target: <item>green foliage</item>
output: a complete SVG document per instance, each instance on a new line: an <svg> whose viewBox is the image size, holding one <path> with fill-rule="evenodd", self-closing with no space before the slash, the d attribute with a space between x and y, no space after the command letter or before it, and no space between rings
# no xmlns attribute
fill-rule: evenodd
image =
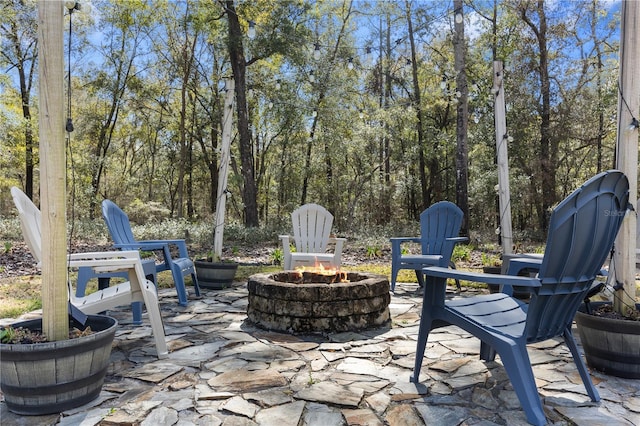
<svg viewBox="0 0 640 426"><path fill-rule="evenodd" d="M471 257L471 253L474 249L472 245L468 244L456 244L453 251L452 255L452 259L454 262L461 261L469 261Z"/></svg>
<svg viewBox="0 0 640 426"><path fill-rule="evenodd" d="M381 257L382 253L381 248L378 246L367 246L366 251L366 256L369 258L376 258Z"/></svg>
<svg viewBox="0 0 640 426"><path fill-rule="evenodd" d="M169 209L161 203L152 201L144 202L137 198L129 204L124 210L125 210L132 224L142 224L150 222L158 222L169 217L170 213Z"/></svg>
<svg viewBox="0 0 640 426"><path fill-rule="evenodd" d="M502 262L501 261L500 257L494 254L486 253L483 252L481 255L481 259L483 267L484 266L500 266Z"/></svg>
<svg viewBox="0 0 640 426"><path fill-rule="evenodd" d="M13 245L12 244L10 241L5 241L4 244L4 251L5 253L9 253L10 252Z"/></svg>
<svg viewBox="0 0 640 426"><path fill-rule="evenodd" d="M278 233L290 231L288 213L304 201L325 204L335 216L334 227L343 235L365 237L371 227L379 235L415 235L417 214L433 201L455 198L456 106L453 48L450 33L432 30L446 26L449 6L444 2L410 2L408 12L402 2L359 2L357 13L338 2L278 1L236 2L242 32L246 33L249 18L256 23L256 38L241 38L247 62L247 98L253 145L247 168L238 143L232 143L224 247L242 246L269 239L276 242ZM104 196L122 202L140 238L188 238L193 244L210 248L213 240L213 219L219 158L223 81L229 74L226 17L222 2L212 0L97 2L101 19L93 21L92 14L74 13L74 41L78 47L70 52L77 66L72 74L75 128L69 149L76 221L73 235L83 235L91 225L103 227L98 206ZM496 173L491 62L486 60L488 49L495 49L497 57L507 58L504 86L508 102L510 185L514 233L535 240L545 238L539 215L547 214L541 201L543 175L553 173L557 201L595 172L612 164L615 151L615 113L617 105L617 15L586 2L547 2L549 61L552 100L549 150L542 146L540 59L534 32L522 19L518 5L499 0L495 32L486 21L469 40L465 67L469 78L469 222L471 231L484 234L496 228ZM0 170L0 214L14 216L7 188L25 183L25 122L17 69L32 69L33 54L23 54L24 67L18 67L13 42L35 49L37 14L34 2L14 2L1 13L7 24L0 35L4 54L0 61L8 75L0 75ZM404 35L397 46L365 56L367 34L387 35L375 18L391 21L390 34L408 34L406 15L433 24L413 35L432 50L417 50L416 76L403 60L410 47ZM263 228L244 230L248 170L255 174L257 208ZM420 94L424 140L418 141L416 95ZM37 103L32 93L29 102L34 130L37 126ZM483 16L492 16L491 3L473 3ZM173 230L156 223L168 218L180 225ZM541 167L541 154L551 151L550 166ZM389 64L389 78L381 73L377 63ZM320 45L321 59L313 58L313 42ZM599 31L592 33L589 26L595 18ZM576 47L592 46L577 55ZM414 94L414 76L420 91ZM34 189L40 188L36 172Z"/></svg>
<svg viewBox="0 0 640 426"><path fill-rule="evenodd" d="M15 335L15 330L11 327L8 327L0 329L0 343L6 344L11 343L14 341Z"/></svg>
<svg viewBox="0 0 640 426"><path fill-rule="evenodd" d="M282 265L284 258L283 250L281 248L277 248L272 251L271 256L271 263L275 265Z"/></svg>

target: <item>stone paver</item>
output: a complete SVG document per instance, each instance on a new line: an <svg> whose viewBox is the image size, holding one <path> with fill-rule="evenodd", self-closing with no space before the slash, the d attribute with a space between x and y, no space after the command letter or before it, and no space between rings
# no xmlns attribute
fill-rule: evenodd
<svg viewBox="0 0 640 426"><path fill-rule="evenodd" d="M421 300L416 284L399 284L389 306L392 318L392 326L344 333L290 334L273 332L255 327L246 318L247 292L246 283L236 283L229 289L204 291L202 299L192 299L186 307L179 306L173 289L159 290L160 300L170 354L167 359L157 360L150 326L145 316L142 327L132 325L129 307L110 312L120 323L111 357L111 363L100 398L85 406L55 416L19 416L8 411L4 402L0 402L0 425L114 426L135 425L316 426L389 425L394 426L479 424L526 425L526 418L500 361L484 363L478 359L479 341L460 329L449 327L435 330L430 336L418 385L408 381L413 369ZM568 351L560 340L531 346L529 352L549 425L592 425L623 426L640 424L640 381L622 379L590 372L603 400L599 403L591 402L585 392ZM2 326L14 320L0 320ZM461 295L472 293L467 288Z"/></svg>

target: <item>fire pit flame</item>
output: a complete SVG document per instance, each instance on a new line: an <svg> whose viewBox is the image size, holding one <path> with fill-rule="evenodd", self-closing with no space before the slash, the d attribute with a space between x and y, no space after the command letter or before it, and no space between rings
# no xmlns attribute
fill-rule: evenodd
<svg viewBox="0 0 640 426"><path fill-rule="evenodd" d="M347 272L340 271L336 268L326 268L321 264L317 264L312 267L306 267L304 266L296 268L291 275L295 279L294 283L305 283L310 282L307 277L313 277L322 276L323 278L322 282L329 284L336 283L347 283L351 281L348 278Z"/></svg>

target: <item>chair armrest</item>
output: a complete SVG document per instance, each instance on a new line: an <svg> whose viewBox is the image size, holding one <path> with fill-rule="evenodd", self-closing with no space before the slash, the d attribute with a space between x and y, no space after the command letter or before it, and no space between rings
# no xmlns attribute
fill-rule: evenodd
<svg viewBox="0 0 640 426"><path fill-rule="evenodd" d="M91 252L86 252L74 253L68 254L68 260L73 261L88 261L106 259L140 259L139 251L134 250L128 251L113 251Z"/></svg>
<svg viewBox="0 0 640 426"><path fill-rule="evenodd" d="M542 259L542 255L540 258L529 257L515 258L510 259L508 266L507 275L518 275L521 270L528 269L539 270L541 266L543 258Z"/></svg>
<svg viewBox="0 0 640 426"><path fill-rule="evenodd" d="M412 242L418 243L422 240L418 237L394 237L390 238L390 240L392 243L397 242L395 243Z"/></svg>
<svg viewBox="0 0 640 426"><path fill-rule="evenodd" d="M451 238L446 238L447 241L455 243L460 243L469 241L469 238L467 237L449 237Z"/></svg>
<svg viewBox="0 0 640 426"><path fill-rule="evenodd" d="M134 267L136 263L141 263L140 256L138 251L108 251L104 252L97 252L75 253L68 255L68 259L69 267L91 267L100 272L111 272Z"/></svg>
<svg viewBox="0 0 640 426"><path fill-rule="evenodd" d="M402 255L401 248L402 243L412 242L415 243L420 243L421 239L418 237L391 237L390 240L392 248L392 254L397 253L398 255Z"/></svg>
<svg viewBox="0 0 640 426"><path fill-rule="evenodd" d="M139 243L150 244L173 245L177 245L179 252L179 257L184 258L189 258L186 242L184 239L168 239L166 240L147 240L139 241Z"/></svg>
<svg viewBox="0 0 640 426"><path fill-rule="evenodd" d="M285 270L289 270L291 267L291 250L290 246L292 237L288 235L279 235L279 239L280 239L282 243L283 259L283 266Z"/></svg>
<svg viewBox="0 0 640 426"><path fill-rule="evenodd" d="M123 250L143 250L147 251L158 250L162 250L167 244L153 242L139 241L132 243L119 243L112 245L116 248Z"/></svg>
<svg viewBox="0 0 640 426"><path fill-rule="evenodd" d="M288 235L279 235L279 239L281 240L283 249L283 254L285 257L290 255L291 252L290 249L291 240L294 238Z"/></svg>
<svg viewBox="0 0 640 426"><path fill-rule="evenodd" d="M168 252L168 246L173 245L177 245L179 252L179 257L183 258L187 258L189 257L185 240L183 239L177 239L173 240L143 240L132 243L126 243L114 244L114 248L125 249L130 249L150 251L157 250L163 250Z"/></svg>
<svg viewBox="0 0 640 426"><path fill-rule="evenodd" d="M341 255L343 248L344 245L347 240L346 238L338 237L330 237L328 241L335 244L334 254L338 257Z"/></svg>
<svg viewBox="0 0 640 426"><path fill-rule="evenodd" d="M441 267L427 267L422 270L425 275L429 276L445 278L450 278L475 282L479 282L489 284L518 286L529 287L541 287L540 279L534 278L508 275L492 274L488 274L457 270Z"/></svg>

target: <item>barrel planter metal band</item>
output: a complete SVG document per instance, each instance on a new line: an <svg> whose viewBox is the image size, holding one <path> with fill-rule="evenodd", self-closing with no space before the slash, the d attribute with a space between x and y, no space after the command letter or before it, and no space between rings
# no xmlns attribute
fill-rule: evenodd
<svg viewBox="0 0 640 426"><path fill-rule="evenodd" d="M575 318L581 342L587 363L592 368L610 375L626 378L640 379L640 356L638 350L640 346L640 321L604 318L578 311ZM598 304L593 302L594 310Z"/></svg>
<svg viewBox="0 0 640 426"><path fill-rule="evenodd" d="M61 341L30 344L0 344L0 384L8 410L23 415L39 415L57 413L77 407L87 403L99 396L109 364L111 349L118 321L111 317L96 315L89 315L87 323L93 332L88 335ZM12 327L21 327L33 330L41 330L42 323L41 319L14 323Z"/></svg>

